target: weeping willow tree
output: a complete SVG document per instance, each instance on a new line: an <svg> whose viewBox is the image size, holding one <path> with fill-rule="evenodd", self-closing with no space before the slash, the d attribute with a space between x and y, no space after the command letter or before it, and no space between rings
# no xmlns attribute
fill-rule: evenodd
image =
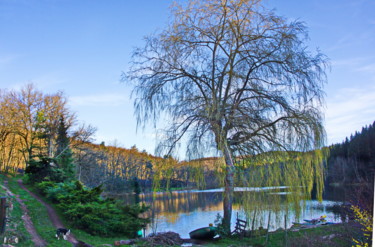
<svg viewBox="0 0 375 247"><path fill-rule="evenodd" d="M313 191L317 200L321 201L324 182L325 167L329 152L328 147L307 152L269 152L260 154L253 157L247 157L243 158L237 162L236 181L240 186L247 187L256 187L261 189L253 193L244 193L241 200L245 214L249 218L251 223L250 227L254 227L254 221L259 226L264 226L269 217L273 212L274 221L281 221L276 225L281 225L284 216L293 213L296 219L299 217L306 201L310 199Z"/></svg>
<svg viewBox="0 0 375 247"><path fill-rule="evenodd" d="M159 116L168 117L163 123L168 123L157 150L166 154L171 154L182 140L187 140L187 154L189 158L197 158L210 155L214 152L223 157L225 164L224 226L229 233L232 212L235 166L234 158L243 155L253 155L269 151L298 151L313 150L322 146L324 138L321 109L324 94L322 89L326 79L325 72L327 64L326 57L318 51L312 53L305 44L308 38L306 26L298 21L290 21L264 8L259 0L190 0L184 5L174 4L171 21L161 32L145 37L145 45L134 50L131 69L124 74L123 81L134 82L133 97L138 124L145 125L149 121L158 121Z"/></svg>

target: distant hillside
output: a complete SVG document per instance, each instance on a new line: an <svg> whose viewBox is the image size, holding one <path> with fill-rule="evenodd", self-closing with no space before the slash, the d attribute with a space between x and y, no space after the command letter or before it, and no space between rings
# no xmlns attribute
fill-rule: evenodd
<svg viewBox="0 0 375 247"><path fill-rule="evenodd" d="M340 144L335 144L330 147L330 154L328 170L327 183L336 183L345 184L364 183L373 185L374 181L375 167L375 122L362 128L361 132L356 132Z"/></svg>
<svg viewBox="0 0 375 247"><path fill-rule="evenodd" d="M326 187L330 189L329 185L337 186L344 188L344 192L347 198L347 201L371 212L373 211L374 195L375 158L375 122L372 124L362 128L361 132L356 132L340 144L335 144L330 147L330 156L328 162L328 168L326 182Z"/></svg>
<svg viewBox="0 0 375 247"><path fill-rule="evenodd" d="M77 145L73 150L77 172L77 178L89 187L93 187L103 184L106 192L129 192L137 190L143 191L156 190L163 190L171 188L203 188L217 186L218 182L214 173L220 168L220 159L214 158L206 158L189 162L185 161L179 161L171 157L159 157L151 155L144 151L139 151L135 146L129 149L118 147L94 144L89 142Z"/></svg>

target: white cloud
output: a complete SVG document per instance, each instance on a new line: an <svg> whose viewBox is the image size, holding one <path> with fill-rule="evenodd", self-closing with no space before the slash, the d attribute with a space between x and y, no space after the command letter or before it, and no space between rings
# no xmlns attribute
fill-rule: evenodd
<svg viewBox="0 0 375 247"><path fill-rule="evenodd" d="M329 144L343 141L347 137L354 133L356 131L360 131L363 126L371 124L375 119L375 88L374 86L366 88L347 88L338 90L335 96L329 99L327 103L326 120L326 127Z"/></svg>
<svg viewBox="0 0 375 247"><path fill-rule="evenodd" d="M70 96L69 101L72 106L119 106L125 104L129 102L129 98L128 96L124 94L112 93L108 93L106 94L100 94L81 96L77 96L71 97Z"/></svg>

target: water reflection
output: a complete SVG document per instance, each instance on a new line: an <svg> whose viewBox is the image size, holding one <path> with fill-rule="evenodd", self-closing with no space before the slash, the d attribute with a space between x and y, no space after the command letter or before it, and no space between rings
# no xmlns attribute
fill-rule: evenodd
<svg viewBox="0 0 375 247"><path fill-rule="evenodd" d="M154 218L154 222L148 226L145 233L172 231L179 233L184 238L188 238L188 233L192 230L202 227L214 222L218 214L222 214L223 208L222 204L223 194L219 188L218 190L186 191L156 193L142 194L137 196L131 195L124 195L120 197L127 203L136 203L140 202L150 206L148 216ZM294 208L287 199L290 190L286 191L287 187L267 187L267 193L259 193L259 190L248 189L246 190L236 188L233 207L232 225L234 226L236 215L238 212L240 217L249 221L249 227L259 228L261 226L266 228L268 224L268 217L271 216L270 221L270 230L275 230L280 227L284 227L284 217L287 213L287 225L289 228L293 222L301 222L305 219L317 218L323 215L327 215L327 220L333 222L340 222L340 217L334 213L331 209L335 202L333 201L325 200L321 203L315 200L311 200L304 202L300 202L303 209L299 214L289 210L286 212L284 209ZM249 205L243 205L245 197L252 198L247 204L256 205L261 205L254 211L249 212ZM278 205L268 205L274 203ZM282 210L274 210L278 208Z"/></svg>

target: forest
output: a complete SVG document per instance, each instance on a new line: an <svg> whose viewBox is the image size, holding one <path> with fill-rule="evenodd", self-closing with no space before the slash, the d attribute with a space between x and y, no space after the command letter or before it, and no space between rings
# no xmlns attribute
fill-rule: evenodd
<svg viewBox="0 0 375 247"><path fill-rule="evenodd" d="M7 174L23 173L36 157L46 157L56 160L57 167L70 171L77 179L90 188L101 185L107 193L122 193L135 191L142 192L174 189L179 188L214 188L223 185L223 176L224 162L221 158L211 157L188 161L180 161L170 157L158 157L139 150L134 146L129 149L116 146L105 145L105 143L95 144L92 139L96 129L91 126L77 125L77 116L67 108L67 99L61 91L55 94L45 94L30 84L18 91L1 91L0 98L1 119L0 128L0 162L1 172ZM341 143L329 146L329 155L325 154L327 160L326 165L325 185L340 184L362 184L371 187L374 178L375 140L375 128L373 123L356 132ZM249 157L237 157L237 166L241 173L245 173L244 162ZM268 159L258 159L261 164ZM236 183L242 184L239 178Z"/></svg>
<svg viewBox="0 0 375 247"><path fill-rule="evenodd" d="M325 181L326 187L333 186L343 186L348 188L348 193L351 198L352 203L359 205L372 213L373 209L375 166L375 121L373 123L363 127L361 131L357 131L349 137L346 138L342 143L336 144L330 146L330 155L328 159L328 166L326 172L326 177Z"/></svg>
<svg viewBox="0 0 375 247"><path fill-rule="evenodd" d="M24 173L27 168L35 159L39 160L42 156L55 160L49 165L70 171L80 181L90 188L102 185L106 192L124 192L133 191L135 183L143 191L149 191L153 188L189 187L193 186L204 187L206 183L215 183L202 176L216 172L217 159L205 159L191 162L179 161L171 157L156 157L144 151L140 151L134 146L130 149L114 146L107 146L103 143L99 144L93 143L93 136L95 132L95 128L91 126L77 125L77 116L68 109L66 97L60 92L53 94L45 94L30 84L18 91L12 91L2 90L0 96L0 162L1 172L5 174L13 174Z"/></svg>

